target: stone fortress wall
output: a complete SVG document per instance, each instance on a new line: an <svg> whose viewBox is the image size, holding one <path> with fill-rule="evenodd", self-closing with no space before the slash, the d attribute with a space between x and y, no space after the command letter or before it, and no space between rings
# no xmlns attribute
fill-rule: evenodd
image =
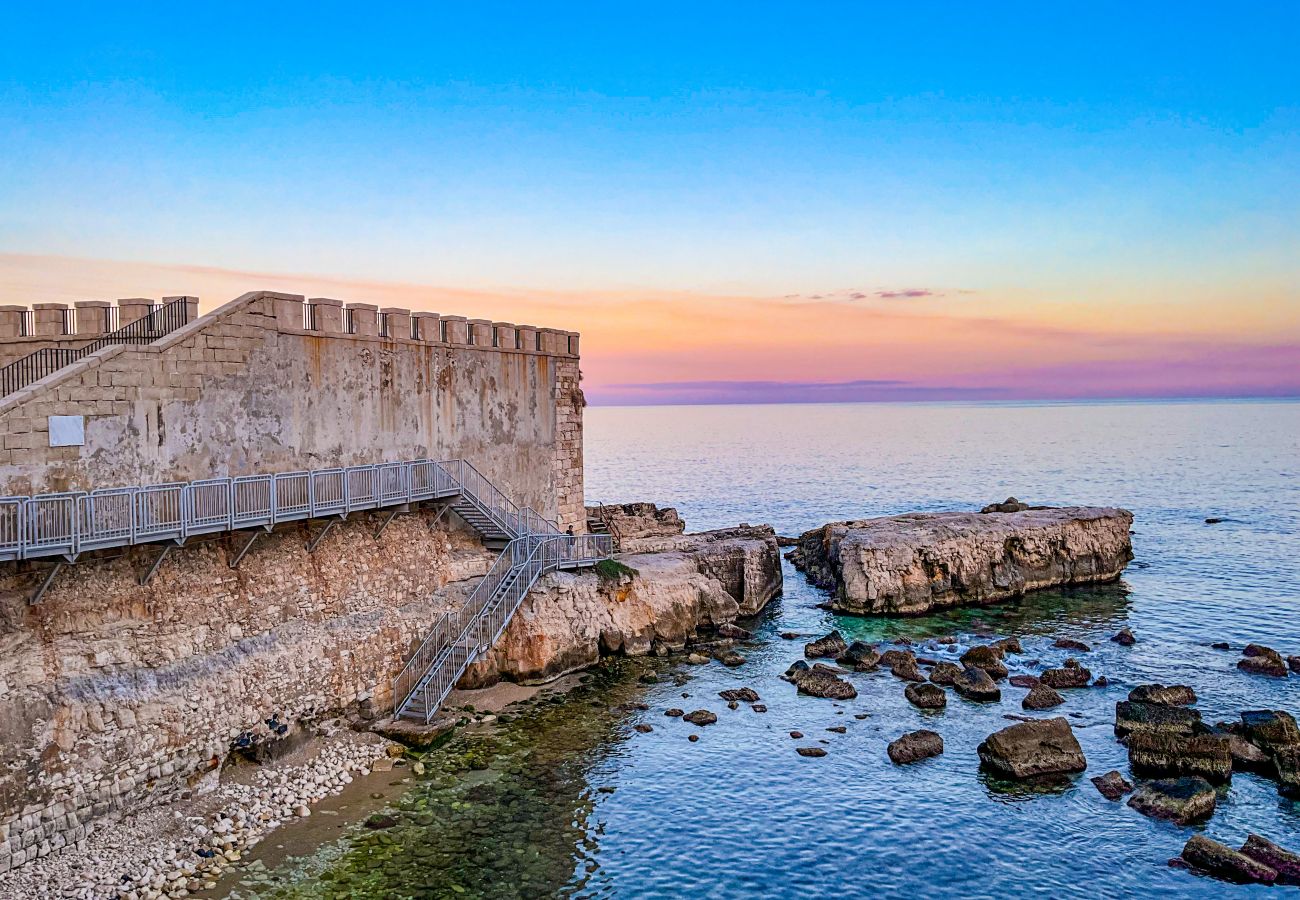
<svg viewBox="0 0 1300 900"><path fill-rule="evenodd" d="M110 345L0 401L0 491L16 495L281 472L419 458L467 458L513 499L580 531L584 528L578 338L576 333L330 300L265 292L244 295L149 345ZM0 308L0 358L9 360L39 345L81 347L106 318L103 307L77 304L75 337L54 334L66 314L59 303L35 310L36 339L18 336L20 308ZM49 416L84 416L85 444L79 447L50 447ZM122 301L118 320L124 325L148 312L148 301Z"/></svg>
<svg viewBox="0 0 1300 900"><path fill-rule="evenodd" d="M399 516L377 535L378 516L355 514L308 552L306 542L320 524L282 523L232 570L236 541L220 534L196 540L172 552L146 585L137 580L157 551L147 546L87 554L59 573L38 605L28 601L49 563L0 564L0 872L83 841L89 830L144 805L202 789L242 736L269 737L268 721L297 730L334 715L380 716L392 708L391 679L438 615L463 598L494 557L469 528L430 509ZM15 494L118 486L419 458L468 458L512 498L583 531L582 415L577 334L259 291L245 295L146 346L109 346L0 401L0 491ZM39 338L51 346L83 347L88 338L27 327L0 308L0 345L9 361ZM84 416L83 446L50 447L49 416ZM126 302L118 315L122 321L149 307ZM66 327L61 310L37 320ZM98 306L86 322L108 316Z"/></svg>

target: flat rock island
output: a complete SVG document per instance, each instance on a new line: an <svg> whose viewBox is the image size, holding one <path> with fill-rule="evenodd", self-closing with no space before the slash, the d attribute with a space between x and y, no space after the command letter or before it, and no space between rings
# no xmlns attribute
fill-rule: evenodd
<svg viewBox="0 0 1300 900"><path fill-rule="evenodd" d="M1126 509L1105 507L1064 507L1056 508L1027 508L1014 511L917 513L828 524L802 534L788 557L815 585L832 591L832 607L839 613L883 615L917 615L955 606L984 604L1016 597L1037 589L1108 582L1119 578L1132 556L1130 529L1134 517Z"/></svg>

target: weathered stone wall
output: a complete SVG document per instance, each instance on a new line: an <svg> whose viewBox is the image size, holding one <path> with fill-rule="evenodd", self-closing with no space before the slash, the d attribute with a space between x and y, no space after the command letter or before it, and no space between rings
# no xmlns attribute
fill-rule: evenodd
<svg viewBox="0 0 1300 900"><path fill-rule="evenodd" d="M1130 532L1133 516L1127 510L1112 508L1070 507L1030 509L1011 513L920 513L830 524L803 534L790 558L816 585L833 590L832 606L838 611L861 614L914 615L954 606L989 603L1044 588L1104 582L1119 578L1132 556Z"/></svg>
<svg viewBox="0 0 1300 900"><path fill-rule="evenodd" d="M413 337L411 312L356 304L342 310L337 301L311 300L318 330L305 330L302 297L261 292L247 294L148 346L110 346L0 401L0 491L23 494L287 471L425 457L469 459L514 500L582 531L582 408L576 334L417 313L418 337ZM86 446L50 448L48 418L52 415L86 416ZM351 317L355 333L343 332L345 316Z"/></svg>
<svg viewBox="0 0 1300 900"><path fill-rule="evenodd" d="M236 571L227 566L232 552L225 538L173 551L146 587L135 578L149 562L148 551L82 562L61 572L40 605L27 606L33 574L6 571L0 581L0 872L85 837L86 826L111 812L183 792L228 753L241 734L266 737L271 716L290 726L344 710L385 712L392 706L391 681L415 643L447 606L462 600L474 577L483 573L493 558L471 533L447 530L430 512L397 517L376 540L371 517L357 516L335 527L311 555L304 550L306 527L297 522L261 539Z"/></svg>

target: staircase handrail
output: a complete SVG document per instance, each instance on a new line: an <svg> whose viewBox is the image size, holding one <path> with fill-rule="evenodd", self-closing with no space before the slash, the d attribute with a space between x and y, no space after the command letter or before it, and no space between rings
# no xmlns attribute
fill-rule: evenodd
<svg viewBox="0 0 1300 900"><path fill-rule="evenodd" d="M157 306L144 316L79 348L43 348L0 368L0 396L7 396L107 346L119 344L150 344L189 322L189 300L181 299ZM75 339L77 335L64 335L60 337Z"/></svg>

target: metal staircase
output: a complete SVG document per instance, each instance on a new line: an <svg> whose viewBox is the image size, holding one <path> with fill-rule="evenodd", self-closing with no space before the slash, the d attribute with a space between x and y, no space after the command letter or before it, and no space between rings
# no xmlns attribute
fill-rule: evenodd
<svg viewBox="0 0 1300 900"><path fill-rule="evenodd" d="M462 607L441 616L393 682L394 715L428 723L470 664L492 647L533 585L547 572L591 566L612 554L614 544L610 535L575 535L561 533L556 525L528 508L520 510L466 462L467 471L460 472L461 493L451 507L484 535L504 532L510 540ZM463 513L456 503L472 508ZM475 521L486 522L482 528Z"/></svg>

